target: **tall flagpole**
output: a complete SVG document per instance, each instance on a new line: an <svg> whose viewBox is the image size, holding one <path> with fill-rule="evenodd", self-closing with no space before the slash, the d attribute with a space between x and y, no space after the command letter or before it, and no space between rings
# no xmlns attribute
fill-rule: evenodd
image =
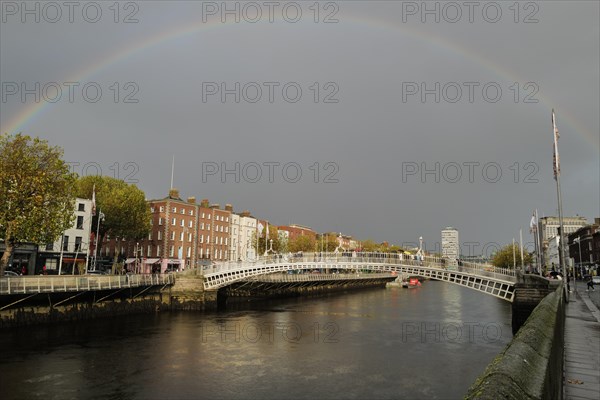
<svg viewBox="0 0 600 400"><path fill-rule="evenodd" d="M172 167L171 176L170 189L173 189L174 175L174 165L175 159L173 154L172 161Z"/></svg>
<svg viewBox="0 0 600 400"><path fill-rule="evenodd" d="M524 269L524 264L523 247L522 230L521 228L520 231L520 249L521 267L522 272Z"/></svg>
<svg viewBox="0 0 600 400"><path fill-rule="evenodd" d="M539 218L538 211L536 208L535 213L535 218L536 222L535 227L535 239L538 251L537 255L538 269L539 275L542 276L543 274L542 270L543 258L543 254L541 245L540 236L538 230L538 224Z"/></svg>
<svg viewBox="0 0 600 400"><path fill-rule="evenodd" d="M558 150L558 140L560 136L556 124L554 109L552 111L552 120L554 135L554 177L556 181L558 207L560 231L559 236L559 271L565 274L564 241L563 239L564 235L564 229L562 209L562 200L560 184L560 162Z"/></svg>
<svg viewBox="0 0 600 400"><path fill-rule="evenodd" d="M516 269L516 263L515 246L515 242L514 237L512 241L513 257L513 269Z"/></svg>

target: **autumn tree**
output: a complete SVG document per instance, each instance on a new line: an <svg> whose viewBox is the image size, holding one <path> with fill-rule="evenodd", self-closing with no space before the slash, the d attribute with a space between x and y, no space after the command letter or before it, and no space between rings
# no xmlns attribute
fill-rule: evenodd
<svg viewBox="0 0 600 400"><path fill-rule="evenodd" d="M317 235L316 242L317 251L334 252L337 247L338 249L339 243L338 239L337 234L328 233L324 234Z"/></svg>
<svg viewBox="0 0 600 400"><path fill-rule="evenodd" d="M105 176L87 176L77 180L77 187L76 192L78 197L91 199L95 188L96 210L96 215L92 220L92 226L96 229L101 210L104 217L100 222L99 229L100 246L105 235L122 238L129 240L140 240L147 236L151 228L150 222L151 218L150 208L145 199L145 193L133 184L128 184L121 180Z"/></svg>
<svg viewBox="0 0 600 400"><path fill-rule="evenodd" d="M70 172L68 166L63 159L63 150L59 147L49 145L47 141L20 134L14 136L6 134L0 137L0 238L4 241L5 249L0 262L0 277L4 272L14 249L19 243L27 242L42 244L54 242L72 223L75 197L75 187L76 175Z"/></svg>
<svg viewBox="0 0 600 400"><path fill-rule="evenodd" d="M512 269L515 262L517 266L521 266L521 257L520 248L518 244L509 244L501 249L493 256L492 260L492 264L497 267L504 268L510 268ZM524 265L528 265L532 263L533 257L531 253L524 251L523 253Z"/></svg>
<svg viewBox="0 0 600 400"><path fill-rule="evenodd" d="M316 241L314 237L307 235L300 235L288 241L288 251L293 253L300 252L311 252L315 250L316 245Z"/></svg>
<svg viewBox="0 0 600 400"><path fill-rule="evenodd" d="M272 240L272 248L273 252L278 253L285 252L287 249L287 243L280 237L278 228L276 226L269 224L269 229L268 239L265 239L266 233L266 226L263 231L263 232L259 234L258 254L262 256L267 248L270 254L271 245L270 240ZM252 246L256 247L256 235L254 235L252 242Z"/></svg>

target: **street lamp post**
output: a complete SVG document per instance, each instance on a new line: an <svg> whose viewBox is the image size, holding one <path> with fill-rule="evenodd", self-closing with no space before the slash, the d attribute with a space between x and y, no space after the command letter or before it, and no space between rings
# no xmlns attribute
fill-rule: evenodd
<svg viewBox="0 0 600 400"><path fill-rule="evenodd" d="M582 267L582 259L581 246L581 242L580 244L581 238L579 237L577 237L574 241L576 240L578 244L579 256L579 270L581 275L583 280Z"/></svg>
<svg viewBox="0 0 600 400"><path fill-rule="evenodd" d="M105 216L100 209L99 212L97 224L97 228L95 242L95 250L94 257L93 270L96 270L97 262L98 251L99 237L99 228L100 222L102 219L103 221Z"/></svg>

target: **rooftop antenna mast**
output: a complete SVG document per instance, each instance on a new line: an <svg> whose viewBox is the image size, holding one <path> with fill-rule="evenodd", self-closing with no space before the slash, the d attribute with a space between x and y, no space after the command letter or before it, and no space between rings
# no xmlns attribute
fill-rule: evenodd
<svg viewBox="0 0 600 400"><path fill-rule="evenodd" d="M172 161L172 165L171 176L170 187L171 191L173 189L174 173L174 167L175 159L173 154Z"/></svg>

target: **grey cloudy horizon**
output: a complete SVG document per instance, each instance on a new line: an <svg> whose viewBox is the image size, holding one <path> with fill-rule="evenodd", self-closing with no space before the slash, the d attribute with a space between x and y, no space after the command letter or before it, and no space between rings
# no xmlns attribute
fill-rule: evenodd
<svg viewBox="0 0 600 400"><path fill-rule="evenodd" d="M600 50L599 3L582 1L522 2L477 2L471 16L461 2L426 2L438 10L439 22L419 8L423 2L369 1L280 2L270 23L264 2L227 2L233 9L239 4L239 22L220 23L220 2L168 1L97 2L103 15L93 24L95 6L79 1L71 23L65 7L61 18L40 3L40 22L28 15L23 23L19 2L3 2L0 29L0 79L2 83L0 131L38 136L64 148L66 158L80 174L84 165L98 165L104 175L136 180L149 199L166 197L170 185L172 156L175 160L174 184L184 199L190 196L248 211L277 225L302 224L321 232L332 231L396 244L417 243L420 235L432 250L446 225L459 229L461 242L509 244L522 228L524 241L532 241L528 231L532 211L537 208L540 216L556 215L556 186L553 178L551 108L555 108L560 139L561 181L565 216L581 215L590 220L600 215ZM29 89L40 83L40 102L20 92L23 81ZM221 101L221 83L230 90L240 83L238 103L231 92ZM220 179L221 165L233 170L239 162L239 183L231 173ZM78 82L70 103L66 82ZM64 96L55 101L53 81L61 87ZM90 101L95 87L101 87L102 97L96 102ZM80 88L93 82L88 100ZM439 170L439 182L431 172L421 176L422 169ZM247 21L257 17L255 3L263 14L256 22ZM294 4L303 12L297 22ZM263 175L255 182L257 164Z"/></svg>

